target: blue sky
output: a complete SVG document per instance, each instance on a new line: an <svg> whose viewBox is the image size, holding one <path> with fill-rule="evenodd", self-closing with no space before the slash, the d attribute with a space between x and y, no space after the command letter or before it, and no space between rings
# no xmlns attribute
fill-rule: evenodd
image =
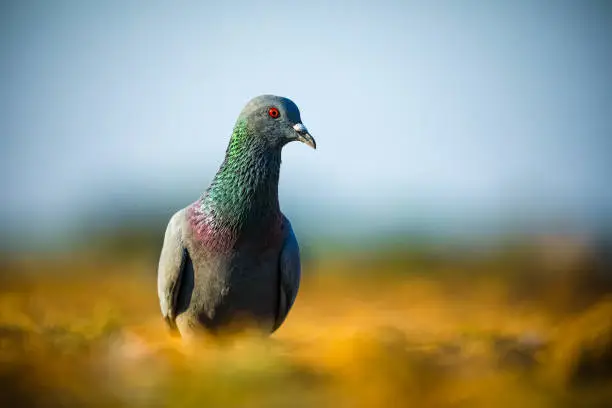
<svg viewBox="0 0 612 408"><path fill-rule="evenodd" d="M205 189L220 164L234 122L243 105L252 97L267 92L292 98L301 109L303 120L317 140L317 152L295 143L284 151L280 191L283 210L322 229L332 225L339 230L357 225L367 231L419 222L445 228L483 218L519 217L538 219L554 215L576 225L595 224L612 213L612 82L612 7L606 2L527 1L505 2L314 2L4 1L0 7L0 146L4 200L0 220L7 230L55 233L95 216L101 202L112 213L113 202L129 202L137 208L143 201L174 202L173 197L195 198Z"/></svg>

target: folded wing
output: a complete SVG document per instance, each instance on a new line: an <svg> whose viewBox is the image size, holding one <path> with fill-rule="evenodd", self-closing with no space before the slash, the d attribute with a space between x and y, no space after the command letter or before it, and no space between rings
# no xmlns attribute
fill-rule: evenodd
<svg viewBox="0 0 612 408"><path fill-rule="evenodd" d="M174 330L177 330L175 321L176 315L176 299L180 288L181 276L187 262L189 255L182 241L183 209L174 215L170 220L166 230L158 268L158 293L162 315L169 327Z"/></svg>
<svg viewBox="0 0 612 408"><path fill-rule="evenodd" d="M301 275L300 256L298 243L289 221L286 217L283 217L284 227L286 232L284 241L280 256L279 265L279 305L274 330L278 329L284 321L296 298L299 287Z"/></svg>

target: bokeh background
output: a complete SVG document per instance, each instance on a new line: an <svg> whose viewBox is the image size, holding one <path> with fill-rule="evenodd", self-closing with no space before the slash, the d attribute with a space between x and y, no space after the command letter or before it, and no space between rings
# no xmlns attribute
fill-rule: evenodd
<svg viewBox="0 0 612 408"><path fill-rule="evenodd" d="M4 1L0 4L0 160L3 204L0 213L0 377L4 378L0 400L35 406L169 406L390 406L603 406L612 403L612 242L612 6L607 1L424 2L156 2ZM305 283L287 324L268 341L252 335L189 349L169 337L156 314L155 270L163 232L170 215L197 198L207 187L222 160L233 123L246 101L262 92L288 96L299 105L304 122L318 142L316 152L295 143L284 148L280 187L281 208L290 218L301 242Z"/></svg>

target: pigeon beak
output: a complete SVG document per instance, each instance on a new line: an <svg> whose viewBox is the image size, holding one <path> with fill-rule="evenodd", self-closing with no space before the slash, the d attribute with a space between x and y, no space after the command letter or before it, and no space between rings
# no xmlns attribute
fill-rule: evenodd
<svg viewBox="0 0 612 408"><path fill-rule="evenodd" d="M298 140L308 145L314 149L316 149L316 143L314 139L308 132L307 128L301 123L296 123L293 127L297 134L297 140Z"/></svg>

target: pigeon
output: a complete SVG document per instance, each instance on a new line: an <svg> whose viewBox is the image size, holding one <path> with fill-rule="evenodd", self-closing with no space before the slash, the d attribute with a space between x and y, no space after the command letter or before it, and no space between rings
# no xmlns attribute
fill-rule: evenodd
<svg viewBox="0 0 612 408"><path fill-rule="evenodd" d="M272 95L261 95L250 100L242 110L234 126L224 160L207 190L192 204L178 211L170 218L165 234L158 267L158 294L162 316L172 333L188 338L199 333L215 334L227 331L255 328L267 333L275 332L285 320L296 298L300 282L301 272L299 246L290 222L279 209L278 188L282 148L291 141L300 141L316 149L316 142L302 122L298 106L288 98Z"/></svg>

